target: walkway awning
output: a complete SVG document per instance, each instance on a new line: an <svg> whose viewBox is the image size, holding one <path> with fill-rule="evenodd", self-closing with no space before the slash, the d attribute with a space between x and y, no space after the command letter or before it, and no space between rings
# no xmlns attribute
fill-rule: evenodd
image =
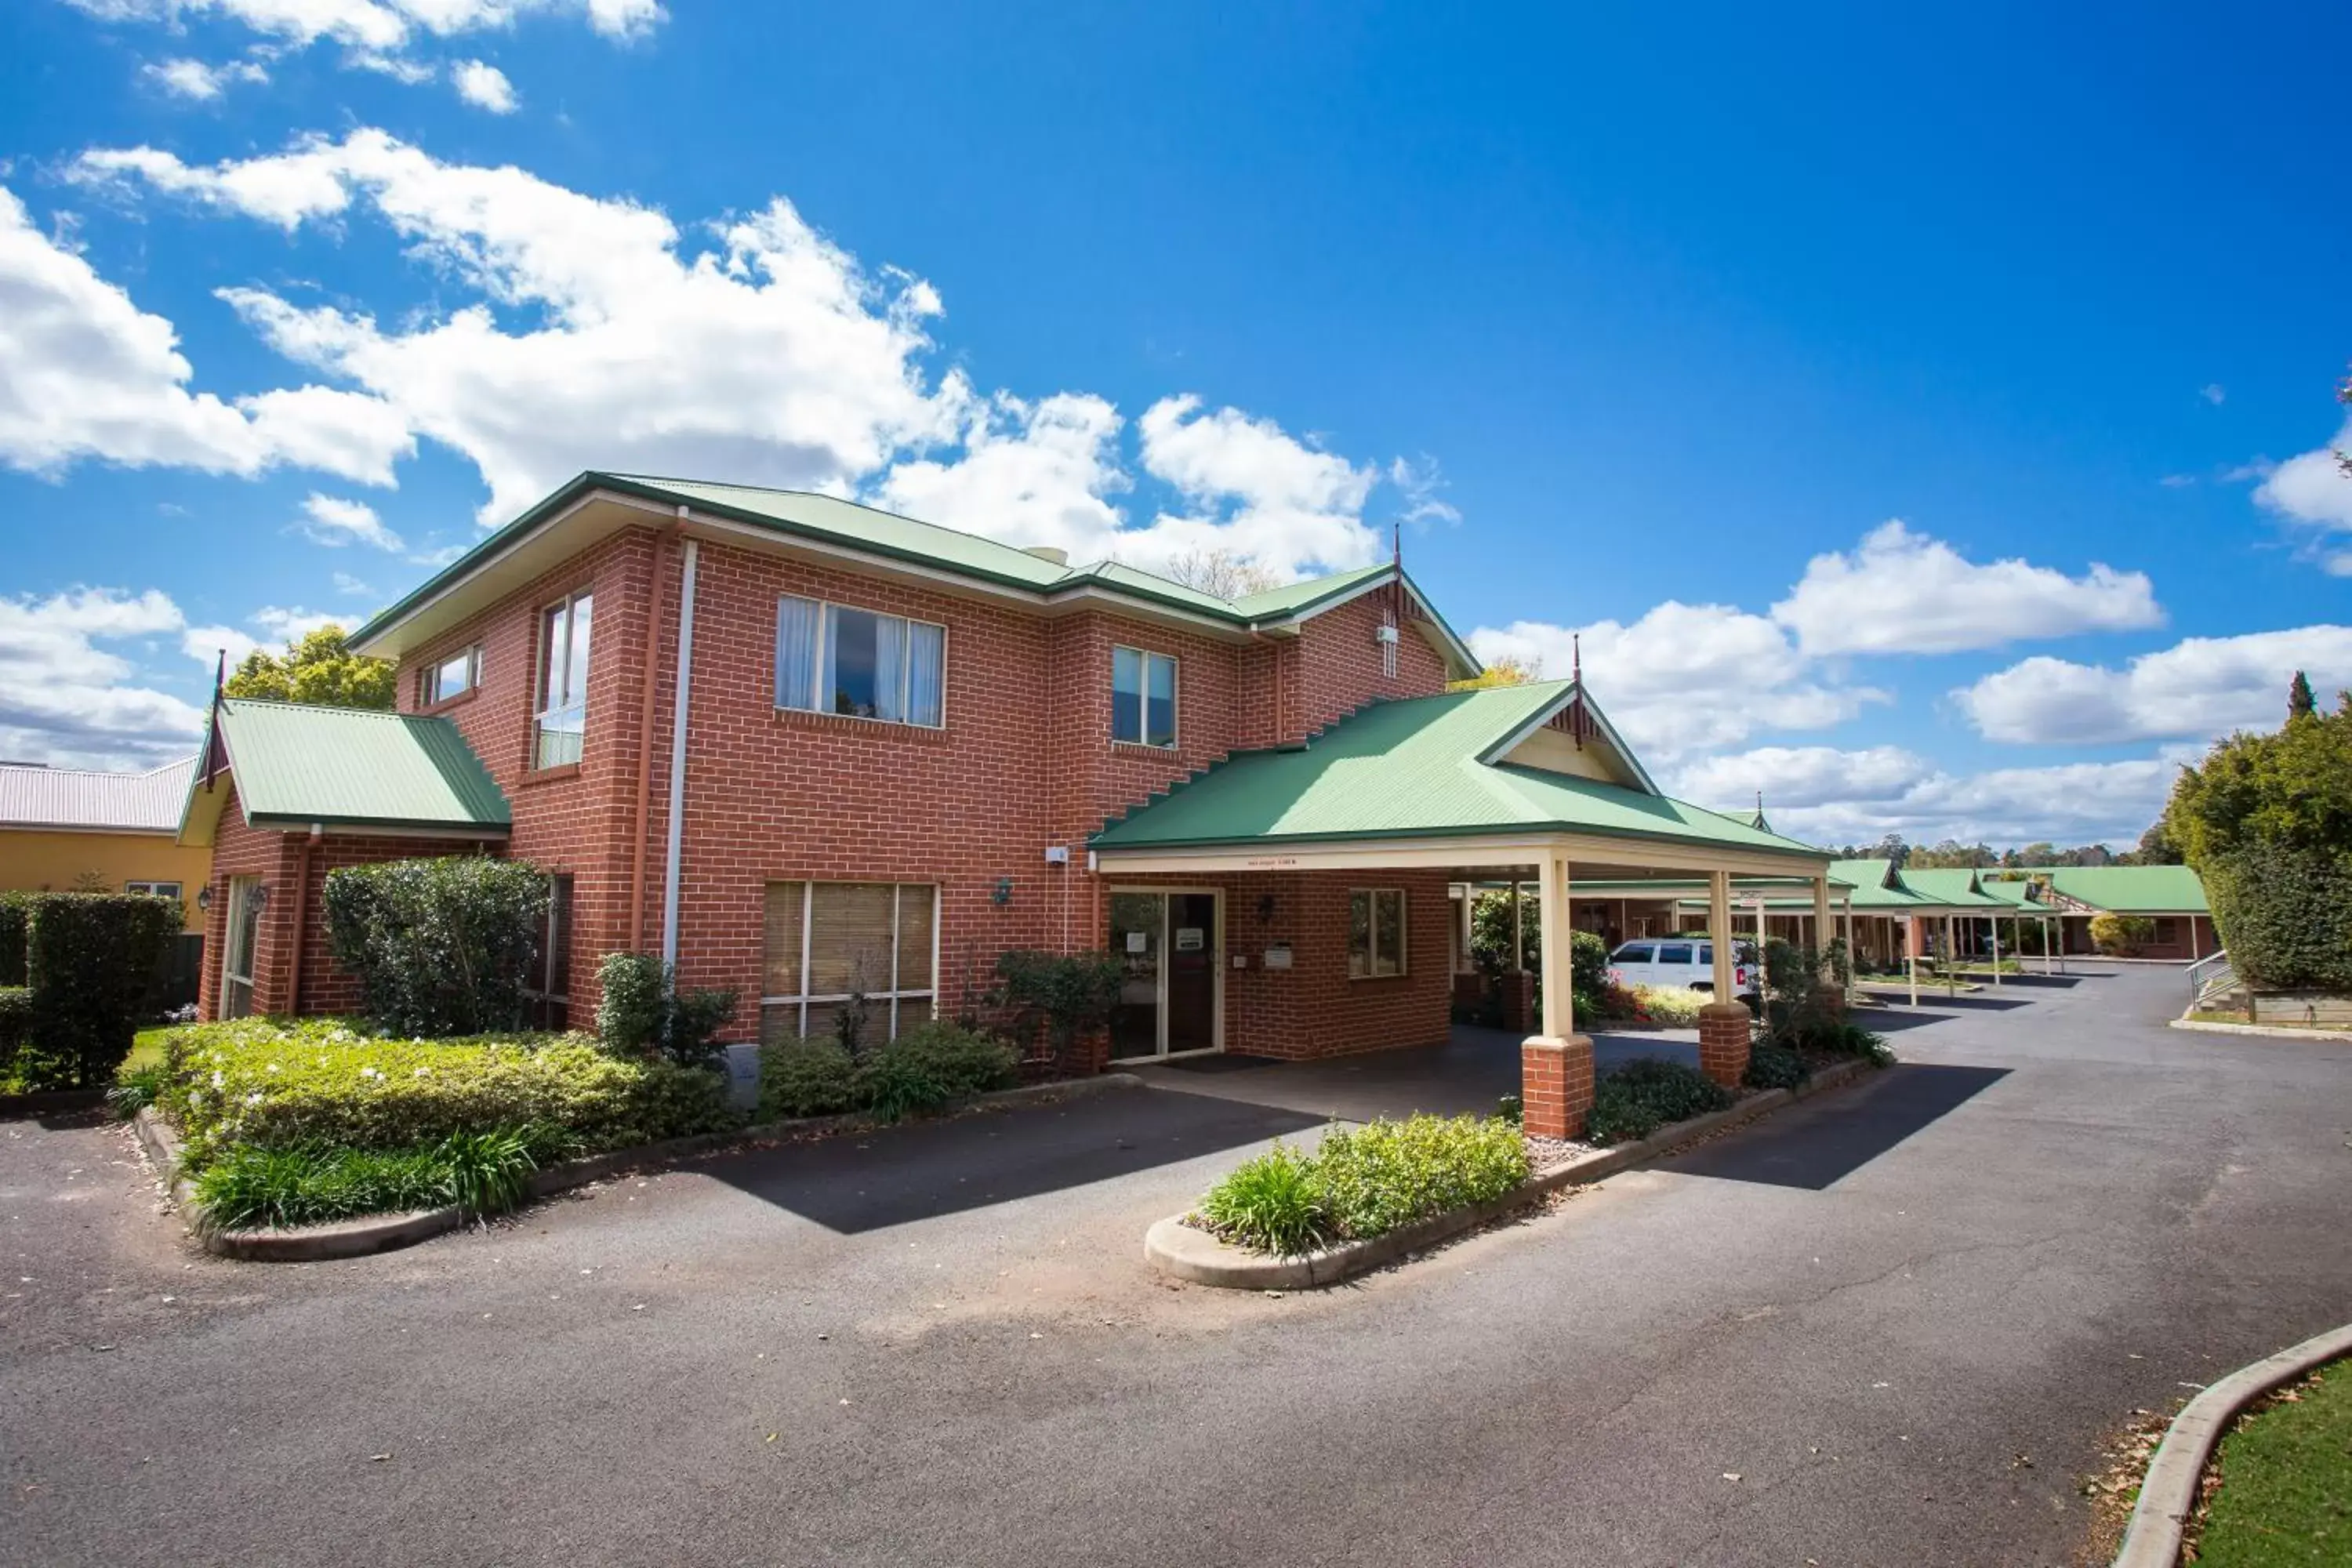
<svg viewBox="0 0 2352 1568"><path fill-rule="evenodd" d="M1109 824L1089 842L1102 868L1129 870L1276 870L1415 866L1509 867L1556 856L1610 875L1712 872L1812 879L1827 872L1827 853L1737 819L1662 795L1577 682L1551 682L1373 703L1300 746L1239 752Z"/></svg>
<svg viewBox="0 0 2352 1568"><path fill-rule="evenodd" d="M226 698L218 702L202 755L206 761L192 780L179 826L182 844L211 845L229 791L220 775L232 777L243 817L250 826L283 831L323 830L492 839L508 837L512 821L508 799L457 729L447 718Z"/></svg>

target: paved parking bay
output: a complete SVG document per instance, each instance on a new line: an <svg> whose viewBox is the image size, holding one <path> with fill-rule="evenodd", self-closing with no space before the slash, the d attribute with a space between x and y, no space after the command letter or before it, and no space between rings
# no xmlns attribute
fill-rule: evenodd
<svg viewBox="0 0 2352 1568"><path fill-rule="evenodd" d="M1142 1268L1139 1233L1265 1139L1312 1128L1331 1110L1157 1088L714 1159L546 1205L509 1224L372 1260L289 1267L226 1264L189 1250L121 1132L99 1124L0 1122L0 1558L33 1563L2067 1563L2086 1524L2077 1482L2120 1417L2352 1315L2352 1048L2164 1030L2178 975L2137 969L2090 973L1886 1019L1906 1065L1406 1267L1328 1293L1266 1298L1166 1284Z"/></svg>

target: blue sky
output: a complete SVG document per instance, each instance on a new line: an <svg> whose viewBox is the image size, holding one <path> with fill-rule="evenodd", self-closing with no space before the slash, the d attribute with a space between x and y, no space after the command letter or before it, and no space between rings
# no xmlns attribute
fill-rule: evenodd
<svg viewBox="0 0 2352 1568"><path fill-rule="evenodd" d="M1409 567L1481 648L1563 666L1580 627L1592 689L1671 788L1718 804L1762 791L1780 825L1820 837L2133 838L2180 760L2231 727L2274 723L2289 669L2352 686L2352 487L2329 460L2352 334L2339 120L2352 18L2341 6L1971 11L1965 20L1697 6L1641 17L1332 5L1222 17L1122 7L856 6L840 13L646 0L25 0L0 28L0 484L13 546L0 577L0 755L130 766L186 744L214 648L368 611L573 470L596 466L827 488L1003 537L1150 564L1221 548L1286 574L1359 563L1403 520Z"/></svg>

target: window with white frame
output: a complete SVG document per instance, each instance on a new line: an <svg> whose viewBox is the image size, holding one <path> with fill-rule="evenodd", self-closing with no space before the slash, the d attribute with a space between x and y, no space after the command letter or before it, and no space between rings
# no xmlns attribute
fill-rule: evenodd
<svg viewBox="0 0 2352 1568"><path fill-rule="evenodd" d="M543 609L541 617L539 679L539 705L534 722L534 765L541 769L579 763L583 753L591 644L592 595L583 590Z"/></svg>
<svg viewBox="0 0 2352 1568"><path fill-rule="evenodd" d="M1112 658L1112 741L1172 749L1177 743L1177 661L1173 657L1125 647L1114 647Z"/></svg>
<svg viewBox="0 0 2352 1568"><path fill-rule="evenodd" d="M151 896L173 900L181 900L183 885L177 881L161 881L131 880L125 883L125 890L128 894Z"/></svg>
<svg viewBox="0 0 2352 1568"><path fill-rule="evenodd" d="M940 625L786 595L779 599L776 647L775 706L780 709L828 712L932 728L942 726L945 628Z"/></svg>
<svg viewBox="0 0 2352 1568"><path fill-rule="evenodd" d="M1350 979L1393 976L1406 973L1405 913L1406 895L1402 889L1359 889L1349 892L1349 971Z"/></svg>
<svg viewBox="0 0 2352 1568"><path fill-rule="evenodd" d="M478 680L481 648L477 643L439 659L424 672L423 703L430 706L473 690Z"/></svg>
<svg viewBox="0 0 2352 1568"><path fill-rule="evenodd" d="M761 1001L761 1038L770 1042L795 1036L832 1037L840 1032L842 1015L862 1009L866 1039L887 1039L934 1015L938 888L932 884L787 881L768 883L765 891L765 953Z"/></svg>

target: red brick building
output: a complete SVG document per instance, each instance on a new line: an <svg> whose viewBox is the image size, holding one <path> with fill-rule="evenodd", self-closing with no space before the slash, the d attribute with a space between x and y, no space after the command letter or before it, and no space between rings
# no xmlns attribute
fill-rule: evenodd
<svg viewBox="0 0 2352 1568"><path fill-rule="evenodd" d="M672 957L683 984L737 989L734 1039L821 1032L854 992L883 1029L978 1002L1005 949L1108 949L1127 961L1129 986L1108 1046L1117 1058L1210 1048L1295 1057L1441 1040L1447 1032L1455 943L1448 880L1499 868L1539 879L1549 859L1604 858L1612 876L1727 870L1820 876L1819 852L1661 797L1576 683L1445 696L1477 663L1397 563L1227 601L1113 563L1086 566L816 495L588 473L505 528L358 631L355 648L397 661L400 716L221 704L184 835L215 846L205 1015L348 1008L353 989L325 952L318 910L327 871L359 860L474 850L530 859L556 881L541 1005L547 1021L588 1022L600 955L625 949Z"/></svg>

